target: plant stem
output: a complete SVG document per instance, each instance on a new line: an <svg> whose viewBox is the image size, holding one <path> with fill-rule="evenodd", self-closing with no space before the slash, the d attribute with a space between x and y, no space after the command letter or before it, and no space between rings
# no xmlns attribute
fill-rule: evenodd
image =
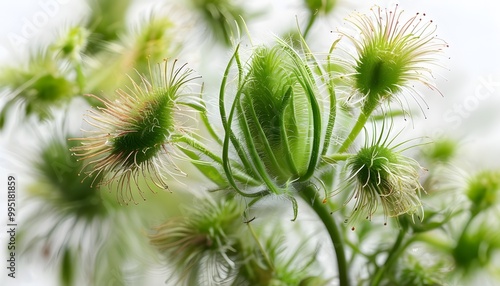
<svg viewBox="0 0 500 286"><path fill-rule="evenodd" d="M338 154L332 154L327 156L323 156L322 158L325 162L329 163L334 164L339 161L345 161L351 157L355 155L356 154L352 154L346 153L340 154L336 153Z"/></svg>
<svg viewBox="0 0 500 286"><path fill-rule="evenodd" d="M303 38L305 39L307 36L315 21L317 16L317 13L311 13L309 20L306 27L304 31Z"/></svg>
<svg viewBox="0 0 500 286"><path fill-rule="evenodd" d="M361 112L356 123L350 133L341 146L337 152L338 153L342 153L346 152L349 147L354 141L366 123L366 122L369 117L370 113L362 112Z"/></svg>
<svg viewBox="0 0 500 286"><path fill-rule="evenodd" d="M378 286L380 283L382 279L384 272L392 267L392 265L400 255L400 253L407 247L401 247L404 238L406 233L405 232L401 230L399 233L397 238L394 244L385 261L382 266L378 268L371 283L371 286Z"/></svg>
<svg viewBox="0 0 500 286"><path fill-rule="evenodd" d="M318 198L316 189L311 185L310 185L299 188L300 192L299 192L303 198L312 208L314 210L325 226L332 241L334 250L336 254L337 264L338 269L339 281L340 285L345 286L349 286L350 282L348 276L348 272L346 259L343 242L341 234L333 217L330 212L322 202Z"/></svg>

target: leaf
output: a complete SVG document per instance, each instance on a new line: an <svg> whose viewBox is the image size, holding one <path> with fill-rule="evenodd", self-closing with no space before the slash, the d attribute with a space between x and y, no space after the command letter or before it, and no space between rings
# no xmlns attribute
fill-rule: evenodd
<svg viewBox="0 0 500 286"><path fill-rule="evenodd" d="M228 183L221 174L220 170L208 162L201 160L200 156L194 152L186 148L179 146L182 152L188 156L191 160L191 162L202 174L220 187L223 188L227 187Z"/></svg>

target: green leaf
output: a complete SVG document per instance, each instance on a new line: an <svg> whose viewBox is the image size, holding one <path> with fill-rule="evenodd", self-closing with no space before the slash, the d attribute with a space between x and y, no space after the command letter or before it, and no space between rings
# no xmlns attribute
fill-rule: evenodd
<svg viewBox="0 0 500 286"><path fill-rule="evenodd" d="M201 157L196 153L181 146L178 146L181 151L185 154L192 160L191 162L202 174L220 187L223 188L228 186L227 180L221 175L221 171L208 162L201 160Z"/></svg>

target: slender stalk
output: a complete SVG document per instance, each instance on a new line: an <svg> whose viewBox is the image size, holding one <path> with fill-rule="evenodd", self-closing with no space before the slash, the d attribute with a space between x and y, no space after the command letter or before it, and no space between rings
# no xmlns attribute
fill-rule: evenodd
<svg viewBox="0 0 500 286"><path fill-rule="evenodd" d="M326 156L324 156L322 157L323 161L328 162L326 163L334 164L339 161L345 161L355 155L355 154L346 153L340 154L336 153L338 154L333 154Z"/></svg>
<svg viewBox="0 0 500 286"><path fill-rule="evenodd" d="M370 114L369 113L361 112L356 123L350 133L341 146L337 152L338 153L343 153L347 151L347 150L354 141L365 125Z"/></svg>
<svg viewBox="0 0 500 286"><path fill-rule="evenodd" d="M339 281L340 285L345 286L349 286L350 284L348 273L346 257L344 250L343 240L341 234L335 221L329 210L327 208L317 197L317 192L312 185L308 185L301 188L299 187L300 193L303 198L312 208L314 210L325 226L332 241L334 250L336 254L337 264L338 269Z"/></svg>
<svg viewBox="0 0 500 286"><path fill-rule="evenodd" d="M267 252L258 238L250 223L247 223L247 225L249 229L252 236L257 244L259 249L261 252L262 256L263 256L265 261L268 265L269 268L274 271L275 269L275 267Z"/></svg>
<svg viewBox="0 0 500 286"><path fill-rule="evenodd" d="M386 270L390 269L401 253L407 247L401 247L404 238L406 233L405 232L401 230L399 233L397 238L391 250L382 266L378 268L371 283L371 286L377 286L379 285Z"/></svg>
<svg viewBox="0 0 500 286"><path fill-rule="evenodd" d="M306 38L315 21L317 17L317 13L311 13L311 15L308 22L306 27L304 31L303 38Z"/></svg>

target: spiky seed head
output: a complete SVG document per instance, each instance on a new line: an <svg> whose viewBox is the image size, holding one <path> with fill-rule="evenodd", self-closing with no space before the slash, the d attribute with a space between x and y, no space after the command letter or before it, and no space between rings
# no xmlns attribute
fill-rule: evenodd
<svg viewBox="0 0 500 286"><path fill-rule="evenodd" d="M390 217L394 217L406 213L413 214L420 208L421 204L419 196L422 187L419 182L419 176L417 171L419 167L418 163L414 160L384 146L376 145L362 148L358 153L349 160L348 165L351 172L352 179L355 183L354 196L356 203L354 209L355 216L362 212L365 217L371 218L380 203L382 205L385 216Z"/></svg>
<svg viewBox="0 0 500 286"><path fill-rule="evenodd" d="M127 92L123 90L117 90L118 97L116 100L100 99L104 106L91 111L87 114L86 121L98 130L86 132L91 136L73 139L83 142L81 146L71 148L81 160L91 160L86 166L87 176L100 175L105 177L99 185L118 183L118 196L120 201L127 203L135 200L132 191L132 187L136 187L143 198L143 192L139 181L141 177L146 179L145 185L150 188L152 182L157 188L167 189L167 179L165 175L179 169L172 160L171 140L179 130L175 118L179 105L183 100L189 82L194 79L192 71L184 66L176 68L176 60L171 65L165 60L164 65L158 65L158 70L151 74L151 82L142 75L140 83L132 81L133 87Z"/></svg>
<svg viewBox="0 0 500 286"><path fill-rule="evenodd" d="M370 113L383 101L393 99L395 95L405 90L415 93L412 82L419 82L433 90L437 90L434 84L431 69L432 65L438 65L437 59L447 44L435 36L436 26L432 20L425 20L425 14L417 13L407 20L403 19L404 12L396 6L394 10L382 9L377 6L371 8L371 16L357 12L347 19L358 35L352 35L348 32L340 32L354 44L357 54L350 66L351 73L350 78L353 85L362 98L362 111Z"/></svg>
<svg viewBox="0 0 500 286"><path fill-rule="evenodd" d="M177 271L181 273L180 278L189 281L200 281L202 273L196 269L206 269L206 279L220 281L231 277L226 277L234 268L234 261L230 258L235 251L235 247L239 247L237 237L241 234L243 226L241 216L243 209L235 200L222 200L216 202L211 200L203 200L186 210L186 215L182 217L171 218L161 225L157 226L149 237L152 244L174 264ZM181 281L170 281L177 285Z"/></svg>

